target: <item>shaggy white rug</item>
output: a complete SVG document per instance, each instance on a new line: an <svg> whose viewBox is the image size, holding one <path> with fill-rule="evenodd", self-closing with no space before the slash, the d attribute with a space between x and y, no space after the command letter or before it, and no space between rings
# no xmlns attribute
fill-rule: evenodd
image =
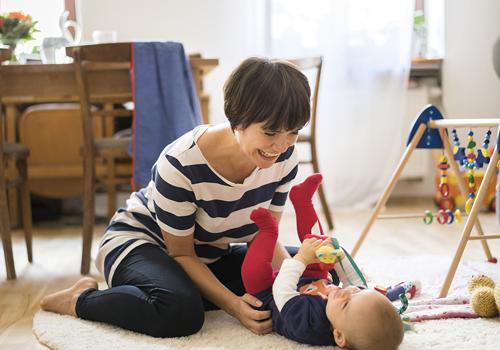
<svg viewBox="0 0 500 350"><path fill-rule="evenodd" d="M201 349L205 350L214 349L300 349L304 346L273 334L262 336L255 335L245 329L236 321L221 311L208 312L201 332L189 337L170 339L158 339L138 334L107 325L41 311L35 315L33 322L34 333L40 342L53 349L69 350L90 349L143 349L148 350ZM415 323L415 331L407 332L400 350L421 349L500 349L500 319L478 319L456 319L438 320ZM387 285L410 279L418 279L422 281L423 289L421 295L414 300L422 300L437 296L451 259L431 256L418 256L409 258L393 257L385 257L384 261L360 262L371 283ZM454 281L450 296L467 297L466 285L469 278L475 274L487 274L500 282L500 269L499 265L482 262L466 262L461 264Z"/></svg>

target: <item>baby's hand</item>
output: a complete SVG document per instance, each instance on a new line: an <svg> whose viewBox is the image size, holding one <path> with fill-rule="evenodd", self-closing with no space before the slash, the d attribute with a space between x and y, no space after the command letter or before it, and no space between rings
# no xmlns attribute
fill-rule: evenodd
<svg viewBox="0 0 500 350"><path fill-rule="evenodd" d="M316 251L321 245L328 244L328 240L324 240L313 238L308 238L303 241L301 246L298 252L293 258L296 259L307 265L320 262L316 256Z"/></svg>

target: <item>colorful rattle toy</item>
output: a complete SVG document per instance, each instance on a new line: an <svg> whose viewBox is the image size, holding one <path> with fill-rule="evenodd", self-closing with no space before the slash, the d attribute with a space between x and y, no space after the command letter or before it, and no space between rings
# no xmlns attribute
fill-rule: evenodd
<svg viewBox="0 0 500 350"><path fill-rule="evenodd" d="M339 245L338 239L332 237L329 245L320 246L316 251L316 256L320 261L320 268L323 270L331 270L334 264L339 263L340 269L335 269L340 278L343 279L339 274L343 275L350 285L355 285L351 282L358 280L359 282L358 286L362 285L366 288L368 288L366 280L361 271L347 251ZM347 264L351 266L346 271L346 266L341 262L344 257L348 260Z"/></svg>
<svg viewBox="0 0 500 350"><path fill-rule="evenodd" d="M320 261L321 263L328 264L334 264L344 256L342 249L338 248L333 247L335 246L329 245L324 245L326 246L322 246L316 250L316 256Z"/></svg>

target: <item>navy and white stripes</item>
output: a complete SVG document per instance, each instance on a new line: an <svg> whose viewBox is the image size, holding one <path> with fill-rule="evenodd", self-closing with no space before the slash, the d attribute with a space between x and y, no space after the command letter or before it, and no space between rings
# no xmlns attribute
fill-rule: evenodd
<svg viewBox="0 0 500 350"><path fill-rule="evenodd" d="M96 263L98 268L105 276L110 287L114 271L120 262L129 252L140 244L151 243L166 249L161 230L177 236L185 236L194 235L195 252L202 262L211 263L228 253L230 243L249 242L258 231L257 227L250 219L250 212L258 207L263 207L279 212L283 210L291 182L296 177L298 161L296 148L292 146L278 158L274 165L266 169L256 168L250 176L241 184L232 183L217 173L207 162L196 143L197 139L209 128L205 125L196 128L165 148L152 170L152 180L146 188L132 194L125 209L119 209L114 216L103 237Z"/></svg>

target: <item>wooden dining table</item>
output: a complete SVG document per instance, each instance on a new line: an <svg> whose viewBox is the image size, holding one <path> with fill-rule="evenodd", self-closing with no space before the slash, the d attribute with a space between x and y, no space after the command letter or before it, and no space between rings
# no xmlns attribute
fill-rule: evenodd
<svg viewBox="0 0 500 350"><path fill-rule="evenodd" d="M12 142L19 141L19 118L27 106L49 103L78 103L79 101L73 63L65 64L40 64L0 65L0 102L5 110L5 140ZM127 69L126 70L108 71L93 76L95 91L90 98L93 103L102 104L106 109L106 101L115 100L131 101L132 97L130 73ZM204 58L198 54L189 56L195 88L199 100L204 123L209 123L209 96L203 86L205 76L218 66L218 59L212 58ZM29 169L29 179L31 180L54 177L58 178L63 189L65 173L49 166ZM14 209L11 219L13 223L18 222L17 207L17 194L10 190L9 199ZM111 136L114 131L114 123L109 117L104 122L104 136ZM73 177L82 172L80 164L77 169L66 174ZM9 166L8 173L16 171L13 166ZM80 132L71 130L64 130L63 133ZM57 143L57 135L53 135L53 142ZM123 171L130 172L130 164ZM41 184L40 191L46 190ZM60 151L64 151L62 144ZM36 183L33 189L36 190ZM64 198L64 193L60 196Z"/></svg>

